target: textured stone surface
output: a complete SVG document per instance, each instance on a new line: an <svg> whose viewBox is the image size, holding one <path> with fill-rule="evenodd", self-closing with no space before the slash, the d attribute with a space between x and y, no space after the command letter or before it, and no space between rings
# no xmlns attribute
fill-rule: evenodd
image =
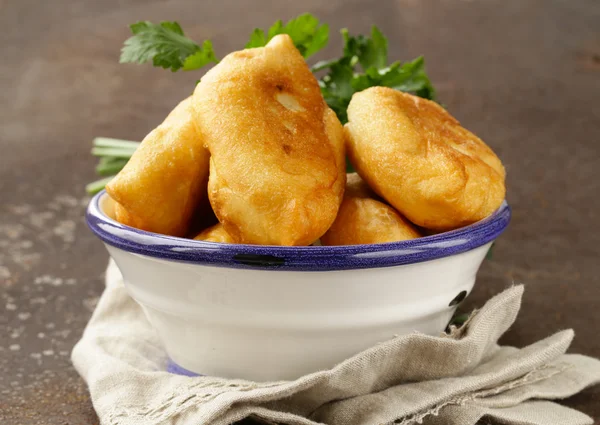
<svg viewBox="0 0 600 425"><path fill-rule="evenodd" d="M493 259L483 266L476 288L462 308L469 310L513 282L527 283L523 313L503 341L520 347L563 328L574 328L577 335L571 351L600 357L600 315L596 312L600 307L600 196L600 106L600 4L596 0L564 1L481 0L321 1L286 2L276 1L141 1L11 0L0 3L0 92L0 320L0 424L98 424L85 388L70 364L69 352L81 333L102 290L102 275L108 256L99 242L88 232L82 220L86 198L82 186L93 178L94 161L88 154L92 137L101 135L140 140L181 99L190 93L198 73L172 73L147 66L118 65L119 48L128 33L126 25L140 19L158 20L177 19L193 39L212 38L219 53L242 47L254 25L266 26L279 17L286 19L306 10L317 14L335 30L345 26L356 32L365 32L376 22L390 39L391 58L410 58L423 53L442 102L467 126L489 143L504 160L508 172L509 198L515 215L509 230L498 242ZM594 388L563 402L600 419L600 388ZM337 38L319 59L329 57L342 42Z"/></svg>

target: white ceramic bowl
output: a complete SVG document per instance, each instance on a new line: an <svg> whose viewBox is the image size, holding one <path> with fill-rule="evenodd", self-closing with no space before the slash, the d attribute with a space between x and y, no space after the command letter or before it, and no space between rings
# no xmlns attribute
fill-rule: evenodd
<svg viewBox="0 0 600 425"><path fill-rule="evenodd" d="M138 230L116 222L105 213L108 197L102 192L91 200L87 213L87 221L93 232L103 241L122 273L129 293L141 306L162 340L171 361L170 371L191 375L198 374L262 381L295 379L305 374L332 367L341 361L379 342L413 331L436 335L445 329L457 305L472 289L477 271L491 244L506 227L510 219L510 210L506 202L490 217L462 229L408 241L372 245L291 247L224 244L170 237Z"/></svg>

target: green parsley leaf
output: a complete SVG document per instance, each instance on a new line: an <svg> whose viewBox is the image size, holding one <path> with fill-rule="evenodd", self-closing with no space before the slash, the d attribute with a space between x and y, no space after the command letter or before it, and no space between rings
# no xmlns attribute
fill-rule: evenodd
<svg viewBox="0 0 600 425"><path fill-rule="evenodd" d="M342 29L341 33L344 41L343 53L342 57L336 60L318 62L312 69L313 73L325 69L330 70L320 81L323 96L328 104L336 113L342 123L347 123L347 107L354 93L374 85L375 80L381 79L378 73L378 68L386 66L387 62L387 41L377 27L372 27L371 39L362 35L356 36L351 36L347 29ZM369 73L359 74L356 69L359 64L364 69L368 69Z"/></svg>
<svg viewBox="0 0 600 425"><path fill-rule="evenodd" d="M310 68L313 73L315 73L324 69L330 68L333 65L339 62L339 60L337 59L333 59L331 60L319 61L314 65Z"/></svg>
<svg viewBox="0 0 600 425"><path fill-rule="evenodd" d="M460 314L455 314L450 321L448 327L451 326L455 326L459 328L460 327L466 323L470 316L471 315L467 313L464 313Z"/></svg>
<svg viewBox="0 0 600 425"><path fill-rule="evenodd" d="M205 42L202 48L184 35L183 31L178 23L165 21L158 24L154 24L148 21L140 21L130 26L133 36L126 40L122 49L120 63L144 63L152 60L153 65L176 71L182 68L186 70L198 68L212 62L217 62L210 41ZM186 60L193 55L196 56L186 65Z"/></svg>
<svg viewBox="0 0 600 425"><path fill-rule="evenodd" d="M202 48L186 58L183 64L183 70L186 71L193 70L201 68L210 63L217 63L218 61L215 55L211 41L205 40L203 44Z"/></svg>
<svg viewBox="0 0 600 425"><path fill-rule="evenodd" d="M352 86L352 82L354 73L353 69L348 65L341 63L335 63L330 67L330 71L320 82L321 90L325 100L329 107L334 110L342 123L347 123L347 115L346 110L352 96L355 91Z"/></svg>
<svg viewBox="0 0 600 425"><path fill-rule="evenodd" d="M269 28L268 32L268 36L265 42L265 45L275 36L283 33L284 29L284 26L282 20L278 20Z"/></svg>
<svg viewBox="0 0 600 425"><path fill-rule="evenodd" d="M329 37L329 25L324 24L319 26L314 33L310 42L306 44L306 50L303 55L306 59L326 47L328 43Z"/></svg>
<svg viewBox="0 0 600 425"><path fill-rule="evenodd" d="M380 68L387 66L387 58L388 44L387 39L376 26L372 26L371 39L364 38L362 49L359 56L359 61L363 69L365 70L371 67Z"/></svg>
<svg viewBox="0 0 600 425"><path fill-rule="evenodd" d="M321 24L317 18L310 14L306 13L288 21L285 26L281 20L276 21L269 29L266 36L262 29L256 28L253 32L248 43L246 44L246 48L263 47L275 36L281 34L288 34L303 57L308 58L326 46L329 38L329 26L326 24Z"/></svg>
<svg viewBox="0 0 600 425"><path fill-rule="evenodd" d="M353 68L358 62L365 71L370 67L382 67L387 65L387 40L376 26L372 26L371 38L361 35L355 36L351 36L346 28L341 30L344 42L343 57L339 60L350 64Z"/></svg>
<svg viewBox="0 0 600 425"><path fill-rule="evenodd" d="M259 47L266 45L267 41L267 39L263 30L259 28L255 28L252 33L249 41L245 46L246 49L250 48Z"/></svg>
<svg viewBox="0 0 600 425"><path fill-rule="evenodd" d="M378 28L373 26L370 38L361 35L355 36L350 35L347 29L342 29L341 33L344 41L343 55L340 59L318 62L311 69L314 73L328 68L328 73L319 81L323 95L328 104L336 113L342 123L347 122L347 116L346 109L354 93L376 86L384 86L411 93L427 99L435 99L435 91L425 71L423 58L419 57L414 60L403 64L398 61L387 66L387 40ZM359 64L362 72L358 69Z"/></svg>
<svg viewBox="0 0 600 425"><path fill-rule="evenodd" d="M364 74L355 74L351 83L354 90L358 92L370 87L377 86L381 86L388 87L405 92L413 93L421 97L432 100L435 99L435 91L424 69L424 57L419 57L412 61L402 64L398 61L387 67L379 69L372 67L366 70Z"/></svg>

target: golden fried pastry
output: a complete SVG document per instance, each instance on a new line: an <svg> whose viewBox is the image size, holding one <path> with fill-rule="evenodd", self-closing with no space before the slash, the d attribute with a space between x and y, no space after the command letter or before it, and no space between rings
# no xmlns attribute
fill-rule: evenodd
<svg viewBox="0 0 600 425"><path fill-rule="evenodd" d="M192 216L186 237L194 239L193 238L204 230L217 224L218 224L218 220L215 215L208 201L208 196L206 191L206 187L204 187L203 200L198 208L194 212Z"/></svg>
<svg viewBox="0 0 600 425"><path fill-rule="evenodd" d="M115 208L116 219L121 223L144 230L174 236L184 236L187 232L193 212L202 200L206 201L206 189L209 157L197 130L191 98L186 98L168 116L163 123L147 135L127 164L106 187L108 193L118 204Z"/></svg>
<svg viewBox="0 0 600 425"><path fill-rule="evenodd" d="M219 223L206 229L196 236L193 239L198 240L213 242L228 243L234 243L234 241L231 237L226 231L221 223Z"/></svg>
<svg viewBox="0 0 600 425"><path fill-rule="evenodd" d="M114 218L119 222L135 228L143 228L143 225L137 217L133 216L120 204L115 201L114 204Z"/></svg>
<svg viewBox="0 0 600 425"><path fill-rule="evenodd" d="M117 216L116 210L120 207L118 203L113 199L109 196L107 195L102 199L102 203L100 206L102 211L110 218L118 221Z"/></svg>
<svg viewBox="0 0 600 425"><path fill-rule="evenodd" d="M411 223L390 206L376 199L376 195L372 192L368 186L357 174L348 174L345 194L336 219L331 227L321 238L322 245L338 245L371 244L406 240L417 238L421 236Z"/></svg>
<svg viewBox="0 0 600 425"><path fill-rule="evenodd" d="M491 149L479 138L461 126L458 121L440 106L434 102L389 88L373 87L354 95L348 109L349 122L345 127L347 147L351 161L362 178L381 196L412 222L421 227L438 230L447 230L470 224L488 216L500 206L505 196L505 172L501 162Z"/></svg>
<svg viewBox="0 0 600 425"><path fill-rule="evenodd" d="M210 175L208 187L210 201L215 213L229 235L238 243L273 245L309 245L319 238L329 227L334 220L341 202L345 183L343 130L336 116L326 105L317 82L303 58L287 35L277 35L263 48L249 49L229 54L204 76L196 88L193 98L198 126L210 152Z"/></svg>

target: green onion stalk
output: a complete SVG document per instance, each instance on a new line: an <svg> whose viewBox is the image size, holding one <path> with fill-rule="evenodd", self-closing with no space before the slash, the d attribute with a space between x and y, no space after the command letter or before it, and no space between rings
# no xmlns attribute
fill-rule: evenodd
<svg viewBox="0 0 600 425"><path fill-rule="evenodd" d="M93 140L92 155L100 158L96 166L96 173L104 178L102 178L86 185L86 192L91 195L95 194L101 191L126 164L137 148L141 144L139 142L103 137L98 137Z"/></svg>

